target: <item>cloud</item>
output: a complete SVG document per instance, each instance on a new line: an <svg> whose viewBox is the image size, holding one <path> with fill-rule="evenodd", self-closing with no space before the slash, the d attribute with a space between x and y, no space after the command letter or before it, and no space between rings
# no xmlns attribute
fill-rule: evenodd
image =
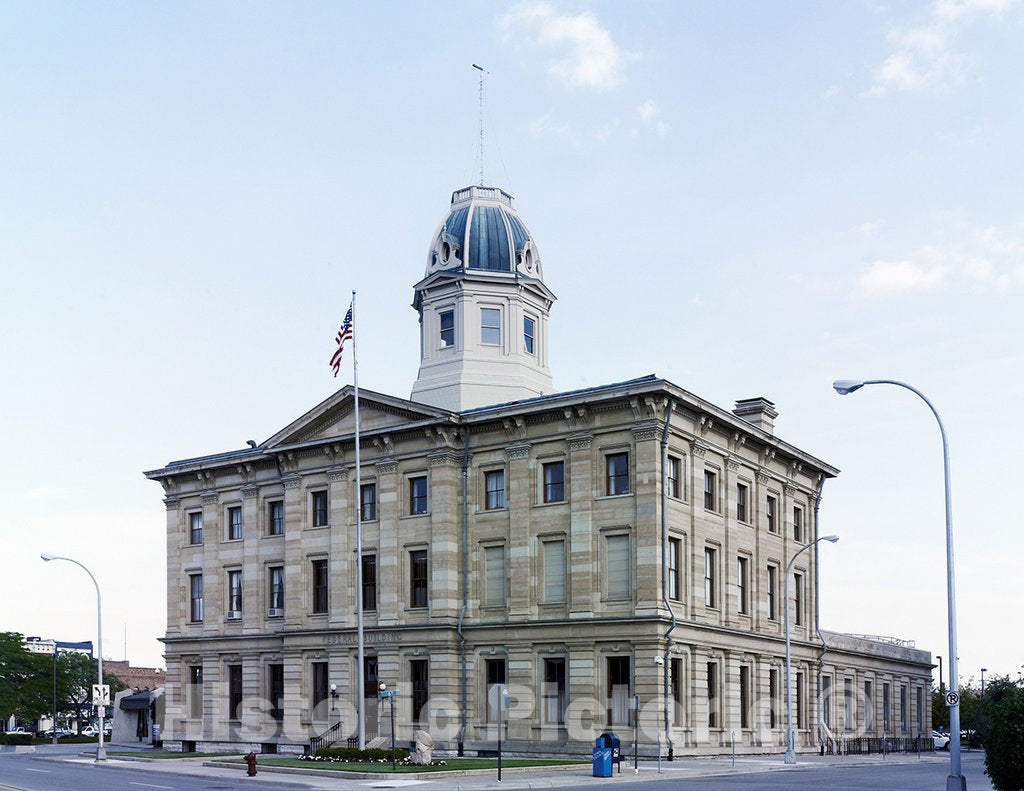
<svg viewBox="0 0 1024 791"><path fill-rule="evenodd" d="M836 85L830 85L823 93L823 98L829 99L833 98L838 95L841 91L840 86Z"/></svg>
<svg viewBox="0 0 1024 791"><path fill-rule="evenodd" d="M949 287L976 294L1004 291L1014 286L1024 286L1024 225L1020 225L1008 232L991 227L958 232L956 242L922 247L910 255L897 259L881 259L874 262L861 273L858 282L858 290L861 295L871 297L884 297L939 290Z"/></svg>
<svg viewBox="0 0 1024 791"><path fill-rule="evenodd" d="M878 260L862 276L860 282L860 292L873 296L883 296L932 289L942 285L947 272L946 268L941 266L925 267L908 260L896 261Z"/></svg>
<svg viewBox="0 0 1024 791"><path fill-rule="evenodd" d="M882 96L892 91L941 90L963 82L966 57L955 49L956 40L963 25L975 18L983 17L998 18L1017 0L935 0L926 21L922 25L905 29L895 29L889 32L887 37L893 46L893 52L874 69L872 86L864 93L870 96Z"/></svg>
<svg viewBox="0 0 1024 791"><path fill-rule="evenodd" d="M651 99L648 99L637 108L638 116L643 124L648 127L653 128L659 137L664 138L668 133L670 129L669 125L661 119L661 107Z"/></svg>
<svg viewBox="0 0 1024 791"><path fill-rule="evenodd" d="M558 13L551 4L544 2L529 2L516 5L499 22L499 26L510 36L521 34L528 36L531 43L563 50L564 56L549 63L548 72L571 88L588 88L600 91L606 90L625 82L623 70L626 62L636 56L623 52L593 14L585 11L575 15Z"/></svg>

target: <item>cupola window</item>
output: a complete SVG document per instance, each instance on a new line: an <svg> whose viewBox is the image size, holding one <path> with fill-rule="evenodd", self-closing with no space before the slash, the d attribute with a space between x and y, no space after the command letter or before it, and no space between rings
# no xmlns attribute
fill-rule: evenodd
<svg viewBox="0 0 1024 791"><path fill-rule="evenodd" d="M500 345L501 341L501 310L493 308L481 308L481 343L492 345Z"/></svg>
<svg viewBox="0 0 1024 791"><path fill-rule="evenodd" d="M527 353L534 354L535 326L535 320L529 317L524 317L524 348Z"/></svg>
<svg viewBox="0 0 1024 791"><path fill-rule="evenodd" d="M449 310L439 313L440 323L440 344L442 348L454 346L455 340L454 311Z"/></svg>

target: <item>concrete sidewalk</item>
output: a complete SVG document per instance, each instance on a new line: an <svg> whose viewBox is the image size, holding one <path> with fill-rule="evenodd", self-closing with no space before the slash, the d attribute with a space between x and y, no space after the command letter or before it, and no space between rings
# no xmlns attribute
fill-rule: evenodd
<svg viewBox="0 0 1024 791"><path fill-rule="evenodd" d="M343 777L324 769L259 767L259 774L251 782L285 784L301 788L330 789L340 791L371 788L400 788L417 786L474 791L481 789L540 788L594 785L602 780L593 778L591 768L588 764L579 768L555 770L504 768L502 784L497 782L496 771L476 775L435 773ZM948 756L942 753L916 755L898 754L842 757L809 755L800 756L797 766L785 766L781 755L736 758L734 767L731 758L681 758L672 762L662 761L660 775L656 762L641 761L635 773L631 761L623 761L622 772L614 775L615 782L671 780L782 771L799 771L808 768L865 766L925 762L942 764L948 761ZM155 775L234 779L244 776L245 764L228 767L204 757L180 759L146 759L143 751L138 756L109 758L106 767L150 771ZM92 764L94 759L80 755L64 756L36 754L31 760L37 760Z"/></svg>

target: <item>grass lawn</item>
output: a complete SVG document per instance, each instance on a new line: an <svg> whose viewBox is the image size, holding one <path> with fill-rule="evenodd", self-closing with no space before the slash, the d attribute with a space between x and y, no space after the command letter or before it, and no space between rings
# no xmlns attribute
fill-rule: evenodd
<svg viewBox="0 0 1024 791"><path fill-rule="evenodd" d="M128 751L110 752L108 751L107 755L127 757L137 757L151 759L172 759L195 758L208 758L230 756L239 756L238 752L226 753L175 752L154 752Z"/></svg>
<svg viewBox="0 0 1024 791"><path fill-rule="evenodd" d="M381 763L311 761L270 755L259 755L258 765L286 767L376 773L391 773L391 762ZM398 765L395 770L399 773L492 769L497 770L497 759L487 758L444 758L448 765L441 766ZM577 765L587 765L586 761L535 759L516 759L502 759L502 768ZM239 759L233 762L244 762Z"/></svg>

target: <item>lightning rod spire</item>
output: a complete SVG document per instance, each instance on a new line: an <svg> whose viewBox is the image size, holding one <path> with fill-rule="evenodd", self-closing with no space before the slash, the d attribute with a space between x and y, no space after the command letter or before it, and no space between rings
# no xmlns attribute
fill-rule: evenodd
<svg viewBox="0 0 1024 791"><path fill-rule="evenodd" d="M484 111L483 107L484 85L484 75L490 73L486 69L474 63L473 68L479 70L479 148L480 170L479 180L480 186L484 186Z"/></svg>

